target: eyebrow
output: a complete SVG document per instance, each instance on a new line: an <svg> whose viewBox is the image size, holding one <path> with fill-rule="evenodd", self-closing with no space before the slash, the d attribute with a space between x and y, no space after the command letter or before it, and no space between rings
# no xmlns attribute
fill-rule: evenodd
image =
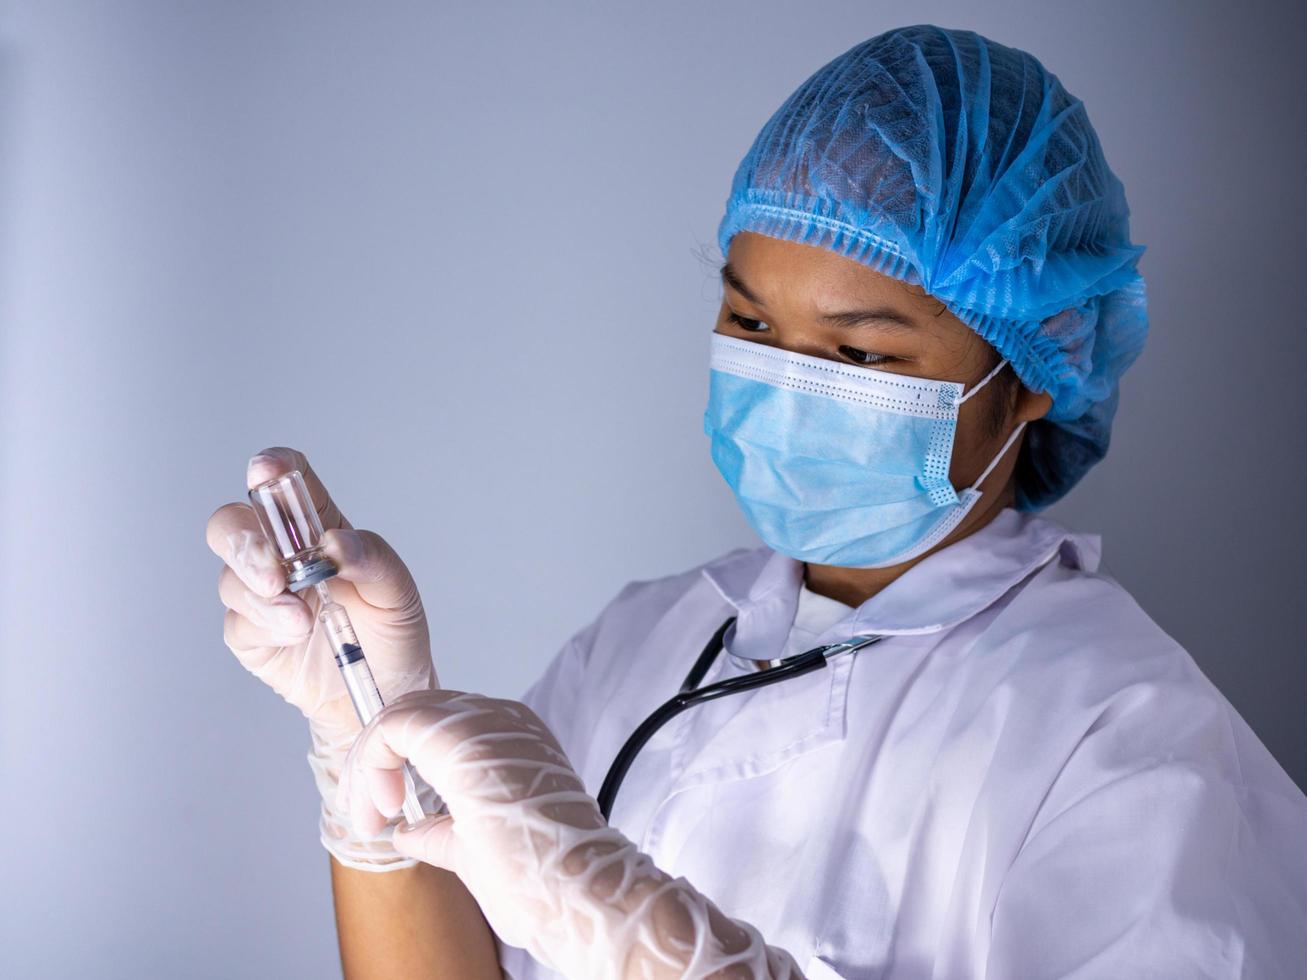
<svg viewBox="0 0 1307 980"><path fill-rule="evenodd" d="M917 321L892 308L886 307L879 307L822 314L822 319L836 326L851 327L871 322L890 323L906 327L918 327ZM723 265L720 272L723 283L737 292L752 304L765 309L765 304L750 290L740 277L738 273L728 262Z"/></svg>

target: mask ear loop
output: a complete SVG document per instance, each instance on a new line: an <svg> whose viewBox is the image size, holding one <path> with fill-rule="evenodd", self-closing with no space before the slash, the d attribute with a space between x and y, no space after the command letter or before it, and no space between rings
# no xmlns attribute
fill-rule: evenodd
<svg viewBox="0 0 1307 980"><path fill-rule="evenodd" d="M1000 450L992 459L981 474L973 483L969 489L973 492L978 492L978 488L992 472L1016 441L1027 424L1024 420L1017 425ZM954 406L958 407L973 396L983 388L1005 367L1010 363L1008 359L1004 358L969 392L954 401Z"/></svg>
<svg viewBox="0 0 1307 980"><path fill-rule="evenodd" d="M1020 435L1027 423L1023 421L1017 425L1000 450L969 489L974 492L979 492L978 488L990 474L1007 453Z"/></svg>
<svg viewBox="0 0 1307 980"><path fill-rule="evenodd" d="M963 404L977 393L983 388L1005 367L1011 362L1005 358L1000 361L996 367L992 370L977 384L967 393L959 398L954 400L953 405L957 407Z"/></svg>

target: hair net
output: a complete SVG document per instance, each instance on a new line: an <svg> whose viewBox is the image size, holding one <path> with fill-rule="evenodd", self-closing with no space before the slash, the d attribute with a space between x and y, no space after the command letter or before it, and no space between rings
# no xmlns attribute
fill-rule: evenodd
<svg viewBox="0 0 1307 980"><path fill-rule="evenodd" d="M1143 348L1147 330L1145 285L1135 266L1146 248L1130 244L1124 187L1108 166L1083 104L1031 55L970 32L917 24L887 32L854 46L809 77L765 124L736 171L717 239L724 256L735 233L743 230L824 247L926 290L1006 357L1025 386L1054 398L1049 416L1030 426L1017 473L1019 508L1041 509L1064 495L1107 450L1121 375Z"/></svg>

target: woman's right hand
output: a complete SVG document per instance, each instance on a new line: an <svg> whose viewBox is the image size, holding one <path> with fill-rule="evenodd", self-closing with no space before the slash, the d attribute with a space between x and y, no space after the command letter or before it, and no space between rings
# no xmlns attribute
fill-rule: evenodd
<svg viewBox="0 0 1307 980"><path fill-rule="evenodd" d="M317 619L320 600L313 588L296 595L286 590L286 577L248 502L233 502L216 509L206 527L207 544L224 562L217 587L226 611L223 639L240 663L308 717L317 735L334 742L361 729L323 627ZM274 446L252 457L246 470L249 488L297 469L301 472L325 531L323 549L340 571L327 583L334 599L347 609L383 699L387 702L408 691L436 689L437 679L431 659L428 624L413 577L394 551L377 533L353 530L300 451Z"/></svg>

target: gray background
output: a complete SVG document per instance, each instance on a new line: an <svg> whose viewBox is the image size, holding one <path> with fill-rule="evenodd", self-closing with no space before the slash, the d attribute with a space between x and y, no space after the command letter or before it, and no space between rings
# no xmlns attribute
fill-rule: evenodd
<svg viewBox="0 0 1307 980"><path fill-rule="evenodd" d="M752 539L707 456L701 429L706 344L720 290L698 250L710 246L733 168L764 119L806 75L856 42L894 26L922 21L969 28L1037 54L1086 105L1129 198L1151 299L1151 345L1128 377L1111 455L1054 514L1071 526L1104 534L1106 563L1166 630L1184 643L1301 785L1307 777L1299 582L1304 347L1296 307L1301 291L1303 17L1285 7L1181 4L990 4L756 3L517 5L52 2L8 4L0 19L0 821L0 972L13 977L327 977L339 971L303 719L245 673L222 644L216 561L201 539L208 514L242 492L245 458L269 443L304 448L355 523L382 532L412 566L430 612L438 667L447 686L515 695L625 581L678 571Z"/></svg>

